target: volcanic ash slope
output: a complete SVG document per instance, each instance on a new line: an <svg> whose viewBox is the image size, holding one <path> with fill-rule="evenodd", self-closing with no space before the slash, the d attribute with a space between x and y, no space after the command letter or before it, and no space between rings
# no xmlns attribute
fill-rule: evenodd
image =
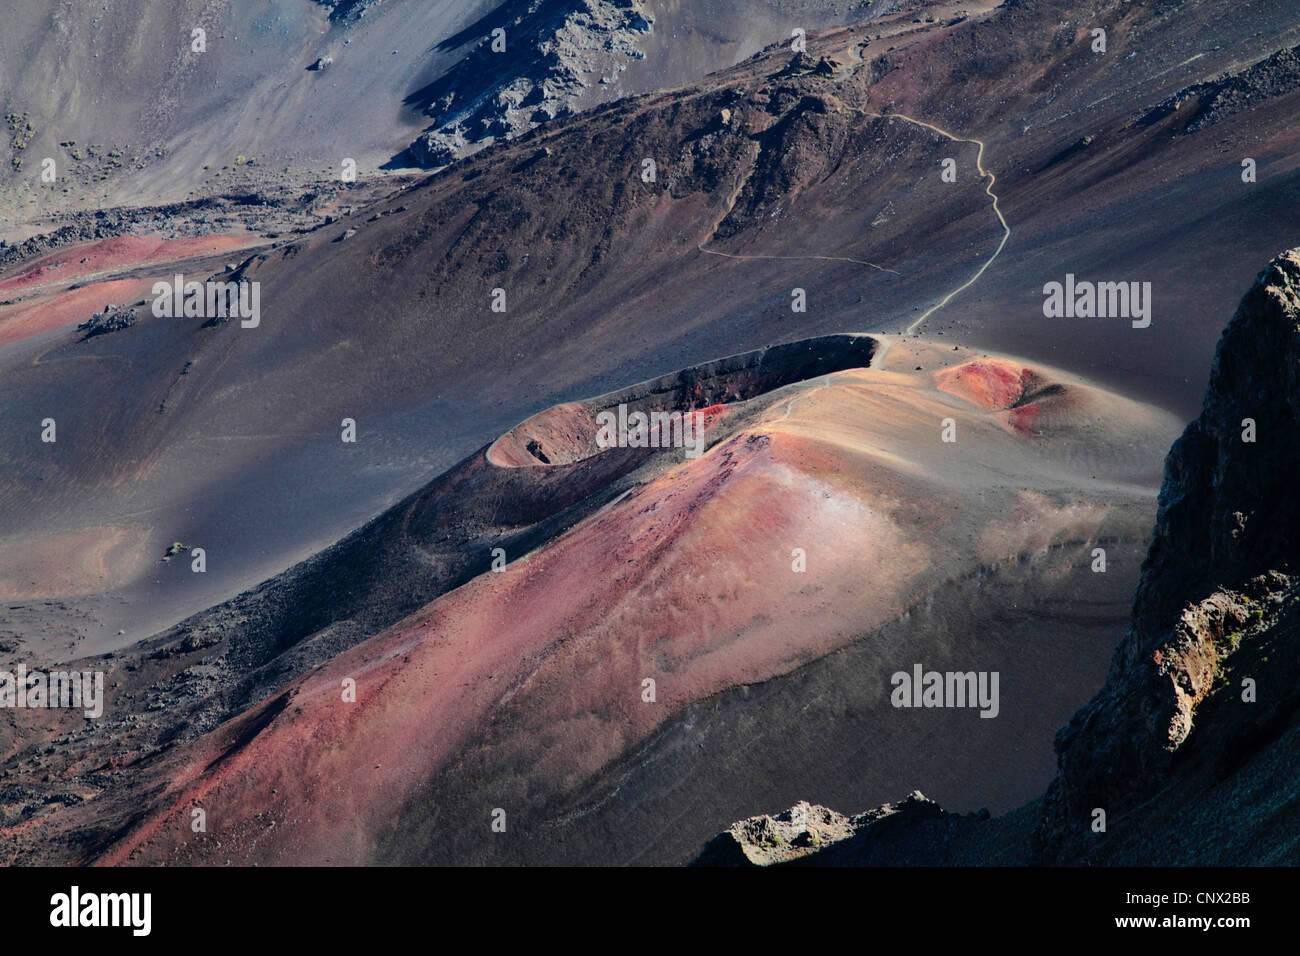
<svg viewBox="0 0 1300 956"><path fill-rule="evenodd" d="M1152 511L1155 475L1142 472L1142 447L1171 438L1172 418L1053 371L917 340L880 337L872 367L843 370L709 408L708 450L694 459L675 449L650 456L628 491L498 573L485 573L297 679L270 699L143 772L164 788L140 822L101 857L104 862L268 863L423 862L619 862L685 859L717 825L707 818L677 840L663 837L665 826L703 786L718 818L754 796L755 780L722 771L744 757L746 723L783 722L810 702L795 700L791 675L856 660L837 706L888 728L836 768L838 782L866 780L876 789L900 784L889 768L918 747L888 700L888 673L950 658L1003 671L1003 690L1037 688L1034 705L1005 700L999 721L946 713L931 729L925 757L950 765L971 799L990 799L1031 742L1050 756L1050 730L1101 681L1098 649L1073 648L1087 666L1036 674L1083 633L1067 622L1022 654L981 632L990 608L979 600L981 576L1003 574L1027 586L1026 603L1101 586L1089 563L1098 541L1113 542L1116 555L1135 550ZM521 454L520 447L582 446L597 401L538 415L485 453L493 467L557 468ZM658 753L672 735L692 726L711 707L718 732L697 742L700 759ZM753 685L769 691L738 723L721 712ZM195 806L206 811L209 830L196 836L189 826ZM505 810L506 833L491 830L496 809ZM761 753L769 744L752 731L748 741Z"/></svg>

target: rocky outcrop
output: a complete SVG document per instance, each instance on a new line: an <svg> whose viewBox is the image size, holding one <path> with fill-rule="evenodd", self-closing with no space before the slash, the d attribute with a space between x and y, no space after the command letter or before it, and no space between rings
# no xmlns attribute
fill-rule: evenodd
<svg viewBox="0 0 1300 956"><path fill-rule="evenodd" d="M1252 625L1263 624L1267 608L1285 600L1300 549L1300 402L1300 249L1276 258L1258 278L1220 339L1201 415L1186 430L1167 456L1153 541L1136 594L1132 626L1115 652L1106 686L1058 735L1059 773L1048 792L1037 840L1048 857L1065 856L1085 833L1096 808L1112 816L1150 796L1166 778L1191 733L1197 711Z"/></svg>
<svg viewBox="0 0 1300 956"><path fill-rule="evenodd" d="M85 332L82 341L104 334L122 330L131 326L137 321L137 315L135 309L127 310L123 309L113 304L108 304L102 312L96 313L88 320L77 325L78 330Z"/></svg>
<svg viewBox="0 0 1300 956"><path fill-rule="evenodd" d="M329 16L332 21L354 21L362 18L369 9L378 5L383 0L316 0L322 5L329 8L330 12Z"/></svg>
<svg viewBox="0 0 1300 956"><path fill-rule="evenodd" d="M819 854L834 845L884 836L916 822L934 820L946 816L945 812L917 790L898 803L890 804L850 817L824 807L803 802L775 816L761 815L736 823L708 843L692 865L698 866L762 866L792 862Z"/></svg>
<svg viewBox="0 0 1300 956"><path fill-rule="evenodd" d="M1143 115L1135 125L1149 125L1176 114L1182 122L1182 133L1192 133L1221 120L1291 91L1300 80L1300 46L1280 50L1240 71L1225 73L1210 80L1186 87Z"/></svg>
<svg viewBox="0 0 1300 956"><path fill-rule="evenodd" d="M651 31L654 18L639 0L512 0L482 23L482 39L462 61L425 92L426 112L438 121L409 147L415 160L426 167L442 167L470 151L496 141L509 140L548 120L576 112L580 100L594 84L612 85L629 60L643 57L636 40Z"/></svg>

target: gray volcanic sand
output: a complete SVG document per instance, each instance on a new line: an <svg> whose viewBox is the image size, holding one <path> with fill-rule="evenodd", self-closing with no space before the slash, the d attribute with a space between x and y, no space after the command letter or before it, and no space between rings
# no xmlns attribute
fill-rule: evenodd
<svg viewBox="0 0 1300 956"><path fill-rule="evenodd" d="M1201 125L1159 107L1186 88L1300 42L1295 13L1280 3L1185 3L1177 11L1108 2L1094 15L1110 26L1110 52L1092 55L1074 3L1013 4L952 27L909 26L853 56L871 28L811 39L810 51L840 60L837 76L775 76L790 58L784 45L688 89L639 97L543 128L261 255L245 273L263 284L261 328L146 317L131 328L83 342L70 326L0 347L0 581L0 638L32 659L118 648L244 589L330 543L533 412L726 354L840 329L898 332L987 262L1003 235L975 169L975 146L878 113L892 112L980 140L1012 238L983 276L924 324L927 343L970 345L1050 363L1185 419L1196 410L1214 340L1261 261L1296 242L1294 221L1278 213L1300 199L1300 93L1266 89L1246 105L1205 95ZM1114 569L1084 598L1064 580L972 569L973 577L936 592L930 610L874 635L874 656L856 645L780 678L696 704L576 795L540 796L510 845L446 842L447 858L631 862L682 860L730 821L807 799L847 809L878 804L916 786L952 809L1012 807L1040 790L1052 770L1047 734L1096 688L1123 619L1155 503L1139 495L1116 520ZM59 74L69 117L108 143L118 128L165 151L148 169L103 186L113 197L176 198L195 188L194 169L253 154L266 169L297 163L327 172L341 153L378 166L429 122L399 104L452 60L428 51L451 30L434 4L428 39L386 3L347 51L366 51L367 76L304 68L339 38L318 10L300 4L286 23L265 4L248 4L251 16L217 28L237 37L245 23L281 44L231 68L216 60L171 69L181 100L158 99L142 116L135 64L92 94L75 68ZM972 713L918 712L882 722L880 653L933 667L969 667L962 640L977 631L1005 675L1009 715L1039 736L1009 753ZM1132 329L1127 319L1045 319L1041 287L1070 271L1082 279L1151 281L1155 303L1151 328ZM93 54L83 33L62 35L33 13L0 42L39 49L42 62ZM488 796L466 775L445 784L443 824L455 835ZM426 859L438 836L430 829L405 847L396 833L382 851L388 859ZM191 575L186 554L160 561L172 541L206 548L208 573ZM1136 471L1155 476L1168 442L1133 449ZM27 158L72 135L46 121ZM12 85L11 110L40 90L40 75ZM187 34L184 6L149 21ZM143 57L123 33L108 33L115 56ZM1065 550L1043 562L1081 568L1087 553ZM657 158L660 180L646 185L637 175L643 157ZM1259 183L1240 182L1241 157L1258 158ZM359 444L339 442L341 418L358 420ZM59 443L40 443L39 422L58 419ZM939 160L957 158L958 182L941 183ZM736 781L725 799L713 792L719 766ZM506 289L508 313L489 310L492 289ZM808 292L808 312L790 312L794 287ZM424 58L392 57L419 36ZM300 42L305 23L321 30L320 47ZM665 42L671 19L659 17L654 42ZM292 62L290 82L266 65ZM693 819L669 838L666 820ZM1007 483L1034 487L1012 468Z"/></svg>
<svg viewBox="0 0 1300 956"><path fill-rule="evenodd" d="M1002 234L973 166L976 147L917 127L861 114L887 109L981 138L1012 237L985 274L927 321L924 332L1054 363L1186 416L1204 385L1205 355L1258 261L1294 240L1294 226L1273 211L1296 196L1296 95L1275 96L1265 108L1226 113L1195 132L1133 122L1189 83L1253 61L1300 33L1278 6L1258 3L1231 18L1202 3L1173 16L1115 8L1110 53L1100 58L1060 27L1052 6L1003 8L942 30L904 17L865 53L888 57L873 83L850 54L871 27L810 41L857 71L852 77L767 80L789 57L784 45L709 81L710 92L647 97L549 126L273 254L248 274L262 281L264 322L258 331L157 319L86 343L55 333L0 349L0 433L6 453L0 546L18 554L36 533L131 526L138 574L104 595L93 580L80 603L103 617L86 633L96 649L129 642L283 568L362 522L499 432L538 409L744 349L844 328L898 330L967 279L992 254ZM1044 319L1041 286L1070 271L1082 278L1152 281L1153 326L1133 330L1125 319ZM373 123L376 111L344 109L347 62L294 78L320 91L284 99L274 122L256 127L268 142L366 142L309 116L318 99L333 123ZM400 8L381 3L357 26L331 28L377 72L404 56L371 56L399 30L420 33ZM173 165L178 179L233 133L219 118L245 106L243 99L212 107ZM208 548L208 571L203 578L157 563L173 540ZM216 98L238 81L203 75L218 54L176 74ZM862 258L902 274L827 259L726 259L697 251L721 222L707 249L740 255ZM652 189L635 178L642 156L658 156L664 174ZM1237 153L1259 154L1260 183L1240 183ZM49 415L61 422L58 446L37 443L37 422ZM302 28L249 14L283 45ZM337 433L343 416L358 419L361 442L343 447ZM508 289L511 310L503 317L486 308L492 287ZM958 183L938 182L939 159L958 159ZM798 106L806 93L840 98L842 106ZM104 70L133 47L105 41ZM792 288L807 290L808 312L789 312ZM370 75L355 84L383 102L384 84ZM169 174L149 169L153 197L166 193ZM666 44L674 22L665 12L651 37ZM159 129L183 128L187 113L158 117ZM735 111L739 129L717 129L722 107ZM1056 158L1085 135L1095 137L1086 150ZM89 42L77 30L44 44ZM160 30L180 12L140 21ZM71 99L66 116L99 111ZM320 11L293 7L326 31ZM169 393L190 360L185 392ZM416 79L384 73L398 90ZM36 17L9 38L44 27ZM530 161L543 142L555 155ZM100 28L124 16L115 6Z"/></svg>

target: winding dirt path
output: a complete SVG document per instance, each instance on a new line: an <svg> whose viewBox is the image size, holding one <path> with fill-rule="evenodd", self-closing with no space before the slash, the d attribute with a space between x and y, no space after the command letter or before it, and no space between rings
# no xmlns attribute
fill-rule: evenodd
<svg viewBox="0 0 1300 956"><path fill-rule="evenodd" d="M977 137L963 137L934 124L899 113L882 114L863 110L856 110L859 115L872 118L904 121L931 131L952 142L976 145L976 167L979 178L986 179L985 192L991 200L993 211L1003 229L1003 235L996 248L968 280L949 292L906 327L904 334L915 334L925 320L949 303L954 297L974 284L1000 255L1011 235L1011 228L1000 209L998 196L994 191L996 175L983 166L985 143ZM849 257L820 255L794 256L726 253L705 248L714 238L721 225L731 214L740 195L755 169L751 162L749 174L742 177L729 195L723 212L704 240L697 244L697 249L703 253L736 260L812 260L847 262L867 266L886 273L901 275L898 271L864 260ZM859 64L863 60L856 44L850 44L847 49L848 55ZM852 75L854 67L846 67L840 79Z"/></svg>
<svg viewBox="0 0 1300 956"><path fill-rule="evenodd" d="M890 114L897 118L932 131L954 142L975 144L977 148L976 161L977 172L981 178L987 177L989 181L985 185L985 191L992 201L992 208L1003 229L1003 237L991 255L967 281L951 291L923 313L906 328L905 334L914 334L925 320L948 303L954 297L975 283L1000 254L1011 235L1011 229L999 207L999 198L993 190L996 179L995 174L985 169L982 161L986 144L981 140L973 137L962 137L931 123L901 114ZM857 43L850 43L846 50L848 55L857 65L863 62L860 48ZM998 6L1001 0L991 0L976 11L981 15ZM851 75L856 71L856 66L847 66L841 79ZM880 116L880 114L861 112L870 116Z"/></svg>
<svg viewBox="0 0 1300 956"><path fill-rule="evenodd" d="M1000 254L1011 235L1011 229L999 207L999 198L993 190L993 186L996 180L995 174L983 167L982 161L985 145L981 139L961 137L930 123L900 114L890 114L890 116L929 129L954 142L972 143L977 145L976 164L977 171L982 180L985 176L989 180L985 185L985 191L992 201L992 209L1003 229L1003 237L991 255L966 282L951 291L908 326L906 330L906 334L913 334L928 317L948 303L952 298L975 283ZM877 117L881 114L865 114Z"/></svg>

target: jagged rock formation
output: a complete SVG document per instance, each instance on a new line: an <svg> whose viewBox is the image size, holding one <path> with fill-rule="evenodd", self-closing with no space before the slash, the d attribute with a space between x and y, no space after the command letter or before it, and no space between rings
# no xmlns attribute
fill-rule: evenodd
<svg viewBox="0 0 1300 956"><path fill-rule="evenodd" d="M889 804L849 818L828 808L803 802L775 816L759 815L737 823L708 843L693 865L701 866L731 866L764 865L793 862L850 840L873 838L923 820L933 820L945 816L945 811L917 790L897 804Z"/></svg>
<svg viewBox="0 0 1300 956"><path fill-rule="evenodd" d="M378 5L383 0L316 0L322 5L330 8L330 20L335 21L354 21L363 17L367 10Z"/></svg>
<svg viewBox="0 0 1300 956"><path fill-rule="evenodd" d="M1300 502L1294 493L1300 468L1300 252L1294 249L1273 261L1252 286L1219 343L1202 413L1175 444L1167 458L1154 538L1135 599L1133 624L1115 654L1106 687L1057 737L1060 771L1048 793L1039 838L1046 851L1058 852L1087 825L1091 810L1102 807L1111 815L1148 796L1163 781L1192 730L1196 713L1249 625L1263 621L1269 601L1281 602L1300 551ZM1278 702L1265 700L1253 705L1263 711Z"/></svg>
<svg viewBox="0 0 1300 956"><path fill-rule="evenodd" d="M886 808L853 818L803 805L775 818L758 817L736 825L707 845L697 863L766 864L1041 862L1064 864L1297 862L1294 753L1300 712L1300 590L1295 577L1300 541L1300 371L1300 249L1277 257L1258 277L1220 339L1202 412L1172 447L1167 457L1154 537L1136 594L1131 627L1114 653L1106 685L1057 735L1058 773L1042 799L1000 819L960 818L927 809L927 825L887 834L874 824ZM783 848L792 834L803 835L799 850ZM1097 810L1105 810L1106 828L1094 828ZM811 844L823 832L830 834L825 848Z"/></svg>
<svg viewBox="0 0 1300 956"><path fill-rule="evenodd" d="M1264 59L1236 72L1227 72L1211 80L1186 87L1143 115L1137 124L1148 125L1178 112L1183 124L1181 133L1188 134L1241 111L1251 109L1268 100L1294 90L1300 79L1300 45L1277 51Z"/></svg>
<svg viewBox="0 0 1300 956"><path fill-rule="evenodd" d="M635 42L652 29L654 17L638 0L518 0L493 13L476 48L426 92L429 103L425 110L438 121L412 144L411 153L418 162L429 167L444 166L468 151L501 140L511 139L546 121L575 112L582 94L594 83L612 83L629 58L643 57Z"/></svg>
<svg viewBox="0 0 1300 956"><path fill-rule="evenodd" d="M102 312L96 313L88 320L78 325L78 330L85 332L82 341L104 334L122 330L131 326L137 321L137 315L135 309L125 310L113 304L107 304Z"/></svg>

